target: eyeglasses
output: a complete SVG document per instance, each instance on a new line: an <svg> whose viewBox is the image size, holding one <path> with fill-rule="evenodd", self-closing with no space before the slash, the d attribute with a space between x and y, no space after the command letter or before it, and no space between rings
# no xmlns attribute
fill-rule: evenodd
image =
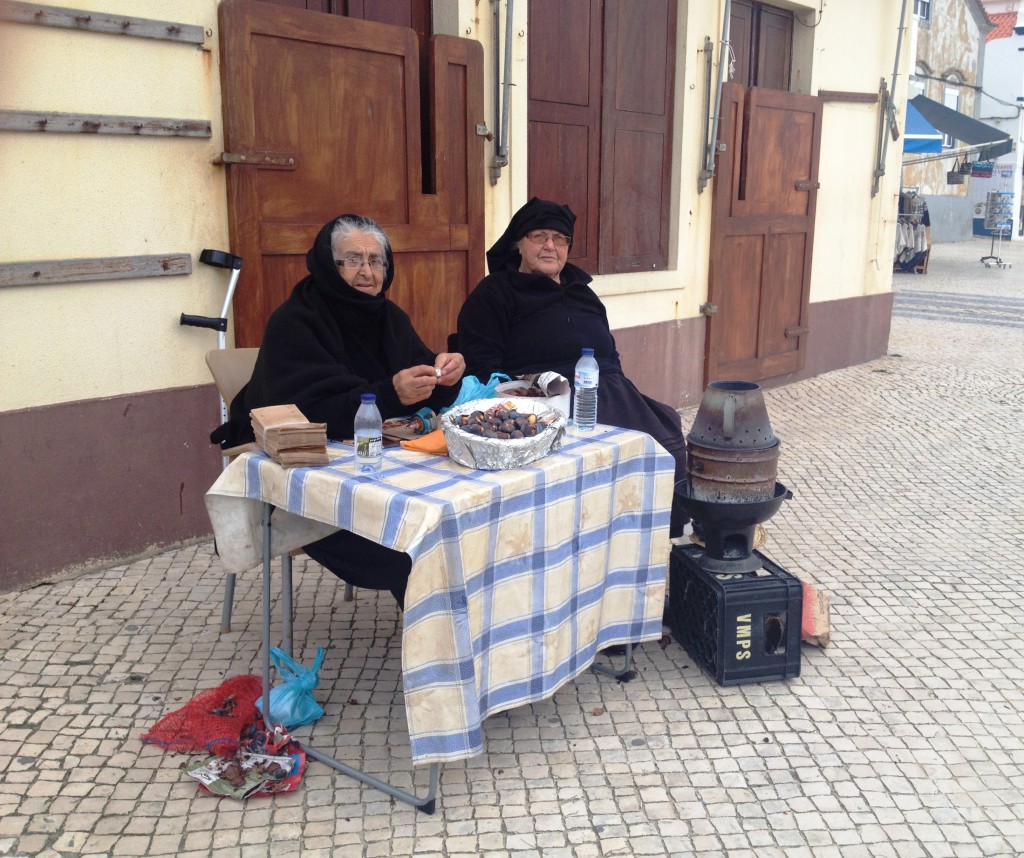
<svg viewBox="0 0 1024 858"><path fill-rule="evenodd" d="M372 256L367 259L361 256L349 255L341 259L334 259L335 265L339 268L343 267L350 270L357 270L367 264L374 271L381 271L387 269L387 264L385 260L379 257Z"/></svg>
<svg viewBox="0 0 1024 858"><path fill-rule="evenodd" d="M558 247L564 248L570 245L571 239L561 233L540 231L532 231L527 233L524 237L532 243L536 245L544 245L550 240Z"/></svg>

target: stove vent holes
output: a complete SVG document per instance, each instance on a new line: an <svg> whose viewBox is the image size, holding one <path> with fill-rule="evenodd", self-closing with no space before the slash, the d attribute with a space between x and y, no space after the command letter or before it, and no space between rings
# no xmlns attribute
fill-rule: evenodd
<svg viewBox="0 0 1024 858"><path fill-rule="evenodd" d="M703 426L700 432L694 433L692 428L690 434L721 443L727 440L729 446L740 448L750 447L759 449L772 446L777 440L770 426L753 429L747 428L737 431L726 439L722 438L722 427L710 422Z"/></svg>

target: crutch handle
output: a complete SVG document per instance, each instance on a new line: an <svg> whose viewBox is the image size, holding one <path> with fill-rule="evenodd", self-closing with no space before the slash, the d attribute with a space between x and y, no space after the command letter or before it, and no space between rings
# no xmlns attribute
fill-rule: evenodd
<svg viewBox="0 0 1024 858"><path fill-rule="evenodd" d="M194 315L182 313L180 319L180 325L187 326L206 328L222 332L226 332L228 322L227 318L219 318Z"/></svg>
<svg viewBox="0 0 1024 858"><path fill-rule="evenodd" d="M200 261L205 264L226 269L234 269L239 270L242 266L242 258L226 252L212 249L203 249L200 255Z"/></svg>

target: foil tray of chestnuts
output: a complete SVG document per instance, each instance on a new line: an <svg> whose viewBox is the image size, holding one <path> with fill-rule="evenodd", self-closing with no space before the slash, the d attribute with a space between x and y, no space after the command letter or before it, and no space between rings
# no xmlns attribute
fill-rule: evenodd
<svg viewBox="0 0 1024 858"><path fill-rule="evenodd" d="M548 405L543 398L508 398L476 400L459 405L442 415L441 425L451 458L468 467L489 470L502 470L524 466L560 448L566 425L565 415Z"/></svg>

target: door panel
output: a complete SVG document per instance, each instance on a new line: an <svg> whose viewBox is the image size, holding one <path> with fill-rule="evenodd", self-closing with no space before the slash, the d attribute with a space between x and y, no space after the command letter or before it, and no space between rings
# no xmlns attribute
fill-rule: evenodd
<svg viewBox="0 0 1024 858"><path fill-rule="evenodd" d="M765 237L761 235L740 235L730 237L723 242L722 250L732 264L717 270L716 290L718 314L729 319L729 324L720 329L721 338L720 349L734 360L754 360L757 356L758 330L758 308L755 302L744 300L744 288L750 275L761 270L764 258Z"/></svg>
<svg viewBox="0 0 1024 858"><path fill-rule="evenodd" d="M245 260L235 301L235 339L238 346L258 346L267 318L306 273L305 255L322 223L343 212L362 213L379 221L391 237L396 260L396 280L389 295L409 313L417 330L431 349L443 350L465 296L483 275L483 139L476 134L476 124L483 122L482 53L478 43L447 37L433 37L427 64L430 126L421 136L420 63L415 33L406 28L240 0L224 0L220 7L226 152L281 152L295 158L295 169L265 169L252 161L227 165L232 250ZM424 150L433 188L423 191Z"/></svg>
<svg viewBox="0 0 1024 858"><path fill-rule="evenodd" d="M708 302L718 308L707 320L706 381L729 379L756 381L795 371L804 365L807 339L806 331L821 125L821 102L808 96L756 88L745 90L737 84L724 85L719 139L725 146L716 169Z"/></svg>
<svg viewBox="0 0 1024 858"><path fill-rule="evenodd" d="M744 137L752 145L743 145L741 157L745 161L740 200L734 211L737 215L758 217L777 216L806 217L810 211L811 191L797 191L796 181L809 178L813 167L816 173L817 140L814 131L820 117L816 110L818 99L779 91L755 88L750 90L747 101ZM811 104L798 104L806 100Z"/></svg>

